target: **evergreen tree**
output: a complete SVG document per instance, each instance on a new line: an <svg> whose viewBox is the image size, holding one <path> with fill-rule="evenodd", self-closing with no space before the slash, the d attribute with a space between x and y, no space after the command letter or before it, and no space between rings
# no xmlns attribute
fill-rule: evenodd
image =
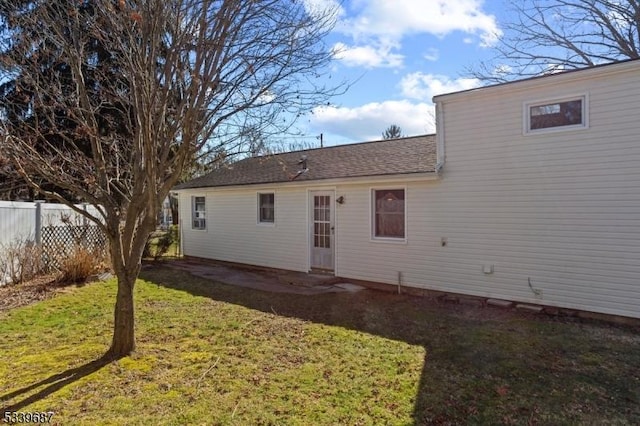
<svg viewBox="0 0 640 426"><path fill-rule="evenodd" d="M394 124L391 124L382 134L382 138L386 140L390 139L394 139L401 138L402 136L402 132L400 127Z"/></svg>
<svg viewBox="0 0 640 426"><path fill-rule="evenodd" d="M0 89L0 106L5 133L19 135L29 143L30 147L44 157L61 160L53 167L63 167L74 156L80 157L76 164L84 164L84 159L91 156L91 144L84 121L94 122L102 138L112 141L107 147L114 156L122 156L122 151L126 151L132 136L131 129L127 124L132 106L127 96L109 96L112 91L128 92L129 83L119 68L117 57L123 57L117 46L105 46L105 40L92 36L90 29L100 18L95 14L94 2L65 0L44 2L23 1L2 2L0 8L0 50L2 70ZM52 191L73 202L84 201L81 194L37 176L32 176L42 191L34 190L9 161L12 147L3 140L0 155L6 163L0 174L4 182L0 186L0 196L28 198ZM50 27L47 18L69 12L74 25L61 28L60 37L80 44L81 57L71 58L47 35L47 31L33 31ZM74 72L82 74L83 90L90 105L81 106L75 92L77 81L74 77ZM88 171L66 167L64 172L78 178ZM14 65L26 61L28 66L20 67ZM78 118L78 108L86 108ZM51 90L43 91L48 86Z"/></svg>

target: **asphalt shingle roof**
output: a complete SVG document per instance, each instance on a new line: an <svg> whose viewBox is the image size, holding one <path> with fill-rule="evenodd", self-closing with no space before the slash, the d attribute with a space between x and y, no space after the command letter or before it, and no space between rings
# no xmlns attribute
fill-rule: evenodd
<svg viewBox="0 0 640 426"><path fill-rule="evenodd" d="M436 149L435 134L395 139L335 146L248 158L227 165L210 173L179 185L173 189L181 189L286 182L294 180L299 181L308 181L328 179L434 172L436 163ZM297 175L302 168L300 160L306 155L307 172Z"/></svg>

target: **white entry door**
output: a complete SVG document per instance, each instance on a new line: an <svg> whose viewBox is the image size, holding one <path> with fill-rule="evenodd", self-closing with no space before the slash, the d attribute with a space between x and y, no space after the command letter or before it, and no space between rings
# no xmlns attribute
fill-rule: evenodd
<svg viewBox="0 0 640 426"><path fill-rule="evenodd" d="M334 195L333 191L314 191L310 193L310 265L312 269L318 269L330 271L334 270L335 261L334 232L335 221L334 214Z"/></svg>

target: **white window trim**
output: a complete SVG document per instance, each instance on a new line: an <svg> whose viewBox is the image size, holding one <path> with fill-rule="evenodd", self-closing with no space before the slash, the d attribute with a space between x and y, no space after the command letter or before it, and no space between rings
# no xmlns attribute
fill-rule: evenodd
<svg viewBox="0 0 640 426"><path fill-rule="evenodd" d="M197 231L206 231L208 226L207 213L207 197L204 195L192 195L191 198L191 229ZM204 212L204 227L195 227L193 223L195 219L196 198L204 198L205 209Z"/></svg>
<svg viewBox="0 0 640 426"><path fill-rule="evenodd" d="M553 98L549 98L530 101L525 101L522 108L523 124L522 130L524 136L528 136L551 133L563 132L581 130L585 130L589 128L589 97L588 93L582 93ZM566 102L573 100L582 100L582 124L551 127L539 129L530 129L530 107Z"/></svg>
<svg viewBox="0 0 640 426"><path fill-rule="evenodd" d="M370 209L369 219L370 241L377 243L407 244L409 232L408 215L408 191L406 185L387 185L383 186L369 187L369 211ZM379 191L381 190L404 190L405 203L404 210L404 217L405 233L404 238L386 237L375 237L375 208L374 201L375 203L374 191Z"/></svg>
<svg viewBox="0 0 640 426"><path fill-rule="evenodd" d="M276 213L277 198L275 190L261 190L256 193L256 224L259 226L271 227L275 227L277 222ZM260 194L273 194L274 198L274 218L273 222L264 222L260 220Z"/></svg>

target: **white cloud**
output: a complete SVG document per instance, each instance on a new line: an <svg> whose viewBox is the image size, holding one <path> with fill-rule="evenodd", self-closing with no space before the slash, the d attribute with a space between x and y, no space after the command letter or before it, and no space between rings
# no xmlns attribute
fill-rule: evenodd
<svg viewBox="0 0 640 426"><path fill-rule="evenodd" d="M473 78L465 78L451 79L446 76L421 73L422 72L416 72L405 75L400 81L399 86L404 97L430 102L432 97L436 95L470 89L480 86L480 80Z"/></svg>
<svg viewBox="0 0 640 426"><path fill-rule="evenodd" d="M491 46L496 42L502 33L498 26L495 16L486 13L482 10L483 0L394 0L377 0L359 1L353 0L348 17L346 10L335 29L341 33L351 37L359 50L369 52L374 51L382 46L391 46L391 50L384 52L388 55L396 55L399 60L403 58L392 50L400 48L403 37L416 34L431 34L442 38L453 31L460 31L469 35L463 40L468 44L477 40L481 46ZM380 61L378 66L392 66L390 61ZM346 65L357 65L358 61L350 61ZM395 61L396 66L400 66L402 62ZM368 64L375 64L370 60Z"/></svg>
<svg viewBox="0 0 640 426"><path fill-rule="evenodd" d="M329 16L338 17L343 16L345 12L339 1L335 0L303 0L303 4L305 9L307 13L313 17L320 17Z"/></svg>
<svg viewBox="0 0 640 426"><path fill-rule="evenodd" d="M546 70L542 73L543 75L554 74L563 72L567 69L566 68L564 64L548 64Z"/></svg>
<svg viewBox="0 0 640 426"><path fill-rule="evenodd" d="M355 7L362 6L355 16L343 20L340 25L341 31L357 36L368 35L397 38L414 33L428 33L441 36L457 30L478 35L488 41L500 32L494 16L486 14L482 9L483 1L479 0L441 0L437 1L411 0L369 0L365 2L354 2Z"/></svg>
<svg viewBox="0 0 640 426"><path fill-rule="evenodd" d="M399 54L391 52L393 46L348 46L343 43L339 42L334 45L333 49L334 57L342 61L348 66L361 66L366 68L383 67L397 67L402 66L403 56Z"/></svg>
<svg viewBox="0 0 640 426"><path fill-rule="evenodd" d="M417 103L405 100L368 103L364 105L352 108L344 107L325 106L315 109L311 121L311 126L319 132L332 133L356 141L367 141L380 139L383 131L391 124L395 124L401 127L403 134L409 136L435 132L435 114L433 105L425 102Z"/></svg>
<svg viewBox="0 0 640 426"><path fill-rule="evenodd" d="M439 58L439 50L436 48L429 48L423 55L423 56L426 60L433 61L437 61Z"/></svg>
<svg viewBox="0 0 640 426"><path fill-rule="evenodd" d="M506 77L513 71L512 67L506 64L498 64L493 70L491 74L493 76L502 78Z"/></svg>
<svg viewBox="0 0 640 426"><path fill-rule="evenodd" d="M259 103L269 103L273 101L276 97L276 96L273 92L269 90L266 90L262 92L258 98Z"/></svg>
<svg viewBox="0 0 640 426"><path fill-rule="evenodd" d="M401 127L404 135L410 136L435 132L435 108L432 102L432 96L475 88L481 85L480 80L471 78L461 78L453 79L443 75L428 74L419 72L414 72L404 76L398 84L400 91L399 95L405 98L400 100L388 100L380 102L372 102L354 107L321 106L315 109L309 120L310 132L336 135L341 141L367 141L380 139L383 131L391 124L395 124Z"/></svg>

